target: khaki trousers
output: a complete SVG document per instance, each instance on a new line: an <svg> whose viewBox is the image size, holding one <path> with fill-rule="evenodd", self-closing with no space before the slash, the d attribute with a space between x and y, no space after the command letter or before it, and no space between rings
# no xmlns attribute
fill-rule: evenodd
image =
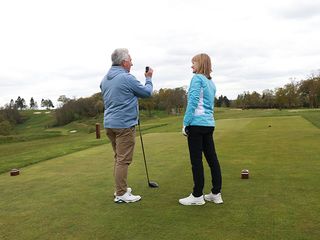
<svg viewBox="0 0 320 240"><path fill-rule="evenodd" d="M135 139L136 131L134 126L130 128L107 128L106 133L111 142L114 153L114 174L116 193L117 196L121 196L127 192L127 183L128 167L132 161L135 143Z"/></svg>

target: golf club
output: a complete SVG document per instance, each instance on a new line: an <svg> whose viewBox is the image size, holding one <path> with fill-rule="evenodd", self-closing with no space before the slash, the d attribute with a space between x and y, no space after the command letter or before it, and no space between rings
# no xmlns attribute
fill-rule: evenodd
<svg viewBox="0 0 320 240"><path fill-rule="evenodd" d="M138 124L140 137L142 150L143 154L144 162L146 173L148 184L149 187L152 188L157 188L159 187L158 183L150 181L149 178L147 166L145 154L143 142L141 131L140 125L140 121L139 119Z"/></svg>

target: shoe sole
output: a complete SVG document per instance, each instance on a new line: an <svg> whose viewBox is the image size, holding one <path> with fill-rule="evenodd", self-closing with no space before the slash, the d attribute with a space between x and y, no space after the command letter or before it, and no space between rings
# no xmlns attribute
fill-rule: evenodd
<svg viewBox="0 0 320 240"><path fill-rule="evenodd" d="M223 202L216 202L213 200L209 199L205 199L205 201L212 202L216 204L223 204Z"/></svg>
<svg viewBox="0 0 320 240"><path fill-rule="evenodd" d="M137 200L132 201L134 200L130 201L126 201L119 199L118 200L114 200L114 202L118 204L125 203L132 203L137 202L141 200L141 198Z"/></svg>
<svg viewBox="0 0 320 240"><path fill-rule="evenodd" d="M198 205L196 206L204 205L205 203L206 202L201 203L203 202L199 203L194 203L188 204L184 204L179 201L180 204L186 206Z"/></svg>

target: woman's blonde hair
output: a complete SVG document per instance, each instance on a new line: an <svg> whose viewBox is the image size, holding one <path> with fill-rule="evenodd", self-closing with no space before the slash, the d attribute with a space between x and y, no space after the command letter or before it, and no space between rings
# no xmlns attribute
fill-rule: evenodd
<svg viewBox="0 0 320 240"><path fill-rule="evenodd" d="M196 73L205 75L208 79L212 79L210 75L212 71L211 59L210 58L207 54L203 53L202 53L193 57L192 60L193 64L195 61L198 65L197 67L197 71Z"/></svg>

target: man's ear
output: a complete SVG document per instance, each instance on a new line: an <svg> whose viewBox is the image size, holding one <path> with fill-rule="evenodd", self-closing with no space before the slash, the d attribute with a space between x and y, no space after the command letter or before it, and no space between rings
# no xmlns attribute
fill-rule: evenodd
<svg viewBox="0 0 320 240"><path fill-rule="evenodd" d="M123 60L123 62L122 60L120 66L125 67L125 62L127 61Z"/></svg>

